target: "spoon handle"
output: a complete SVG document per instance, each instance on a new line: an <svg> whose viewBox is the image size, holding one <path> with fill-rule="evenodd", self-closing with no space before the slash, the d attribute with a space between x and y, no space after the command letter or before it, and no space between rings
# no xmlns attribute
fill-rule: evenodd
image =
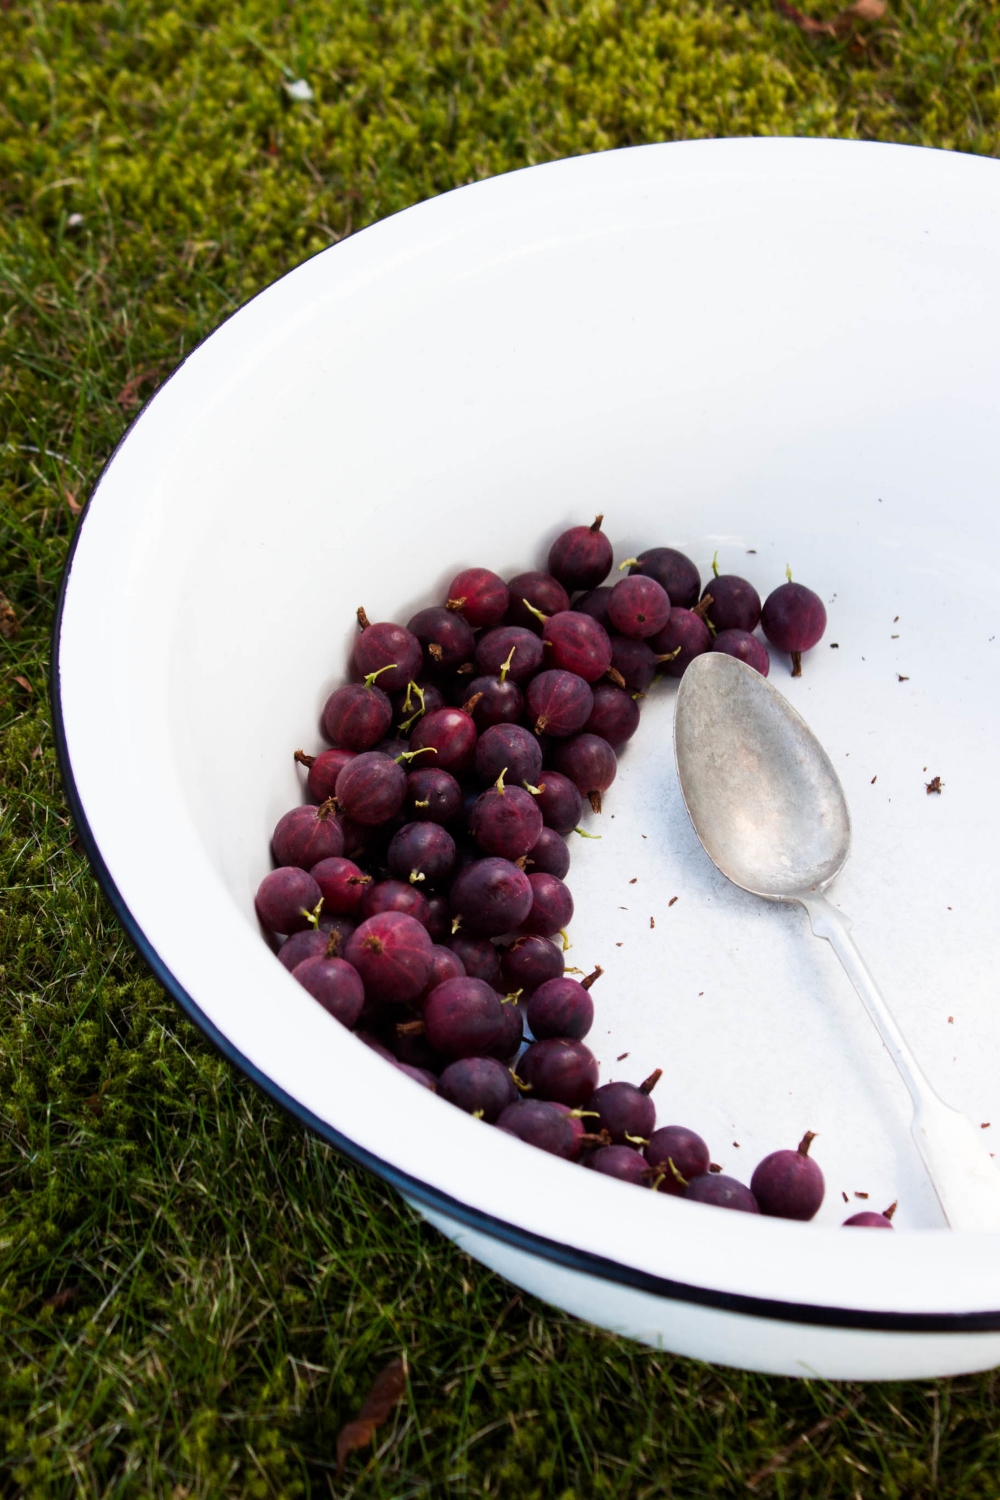
<svg viewBox="0 0 1000 1500"><path fill-rule="evenodd" d="M941 1101L921 1068L851 936L848 920L821 895L803 899L815 935L828 940L851 980L909 1090L915 1108L911 1131L950 1228L966 1230L1000 1230L1000 1173L979 1130L969 1118Z"/></svg>

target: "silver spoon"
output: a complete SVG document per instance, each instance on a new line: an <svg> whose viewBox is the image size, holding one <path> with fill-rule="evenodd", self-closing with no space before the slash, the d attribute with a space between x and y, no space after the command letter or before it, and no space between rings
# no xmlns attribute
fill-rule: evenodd
<svg viewBox="0 0 1000 1500"><path fill-rule="evenodd" d="M695 659L685 672L678 691L674 725L675 754L681 789L694 829L713 862L733 883L764 899L800 903L808 913L814 934L829 941L854 985L910 1093L914 1107L912 1133L949 1225L954 1229L1000 1230L1000 1176L979 1130L970 1119L941 1100L920 1067L850 935L850 922L822 895L848 859L851 835L850 818L843 789L828 755L798 713L763 676L730 656L712 652Z"/></svg>

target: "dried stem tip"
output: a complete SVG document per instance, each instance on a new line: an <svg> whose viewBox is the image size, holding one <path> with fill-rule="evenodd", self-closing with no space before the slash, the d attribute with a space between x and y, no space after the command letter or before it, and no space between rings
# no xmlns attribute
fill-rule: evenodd
<svg viewBox="0 0 1000 1500"><path fill-rule="evenodd" d="M601 966L597 965L592 972L585 977L580 983L583 988L588 991L596 981L604 972Z"/></svg>
<svg viewBox="0 0 1000 1500"><path fill-rule="evenodd" d="M481 691L472 695L466 702L461 705L461 711L471 716L483 695Z"/></svg>
<svg viewBox="0 0 1000 1500"><path fill-rule="evenodd" d="M639 1090L648 1096L652 1091L662 1075L663 1069L657 1068L652 1074L639 1085Z"/></svg>
<svg viewBox="0 0 1000 1500"><path fill-rule="evenodd" d="M884 1211L883 1215L887 1220L891 1220L898 1206L898 1200L896 1200Z"/></svg>
<svg viewBox="0 0 1000 1500"><path fill-rule="evenodd" d="M808 1156L812 1141L816 1138L816 1132L807 1131L801 1140L797 1148L798 1153L804 1156Z"/></svg>
<svg viewBox="0 0 1000 1500"><path fill-rule="evenodd" d="M369 627L371 623L363 606L359 606L356 612L359 628L363 630Z"/></svg>
<svg viewBox="0 0 1000 1500"><path fill-rule="evenodd" d="M298 748L294 753L294 758L295 762L303 765L308 768L314 764L316 757L307 753Z"/></svg>
<svg viewBox="0 0 1000 1500"><path fill-rule="evenodd" d="M590 528L591 533L600 531L604 517L603 513L597 515Z"/></svg>

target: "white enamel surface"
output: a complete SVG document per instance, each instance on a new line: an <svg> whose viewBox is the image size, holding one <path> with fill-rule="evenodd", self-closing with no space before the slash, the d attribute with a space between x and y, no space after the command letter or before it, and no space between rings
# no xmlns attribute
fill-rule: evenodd
<svg viewBox="0 0 1000 1500"><path fill-rule="evenodd" d="M604 510L618 560L652 544L681 544L706 572L713 552L767 593L792 568L827 600L831 627L796 681L776 658L774 676L826 746L844 783L855 829L852 856L833 893L941 1095L1000 1134L994 850L1000 847L993 747L1000 718L996 405L1000 371L1000 166L984 159L854 143L753 140L652 147L561 162L463 189L386 221L319 256L258 297L193 354L141 416L106 472L85 519L69 582L60 643L61 691L71 768L96 841L127 906L164 964L244 1057L302 1105L384 1161L496 1219L676 1281L774 1299L855 1309L954 1312L1000 1309L1000 1236L947 1233L908 1135L908 1099L837 964L799 911L770 905L732 888L701 851L679 798L670 743L672 688L654 690L590 841L573 839L573 963L604 965L592 1042L604 1075L637 1078L662 1065L658 1121L697 1127L724 1168L747 1181L758 1157L812 1129L829 1188L818 1222L804 1226L712 1211L595 1177L484 1128L396 1074L322 1012L266 951L251 911L274 821L301 796L291 751L320 748L315 724L326 693L342 678L358 603L374 618L407 618L470 562L510 573L541 564L557 531ZM895 1235L842 1234L842 1216L900 1199ZM664 1344L751 1364L735 1331L731 1357L710 1333L670 1343L676 1310L664 1303ZM878 1374L887 1333L857 1335L840 1374ZM802 1329L799 1353L767 1368L801 1370L830 1331ZM573 1309L607 1322L597 1282L593 1302ZM157 807L155 858L143 809ZM935 773L946 783L941 798L923 792Z"/></svg>

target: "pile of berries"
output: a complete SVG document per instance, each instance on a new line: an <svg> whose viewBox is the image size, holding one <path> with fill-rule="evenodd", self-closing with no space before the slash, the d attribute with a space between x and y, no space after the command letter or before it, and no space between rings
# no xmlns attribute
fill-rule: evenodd
<svg viewBox="0 0 1000 1500"><path fill-rule="evenodd" d="M260 883L255 908L284 965L325 1009L411 1078L468 1112L550 1152L614 1176L728 1207L809 1219L822 1199L822 1176L804 1148L765 1159L748 1189L710 1168L708 1149L695 1133L673 1125L657 1131L650 1093L659 1072L642 1084L598 1083L598 1063L585 1042L595 1015L590 990L601 969L577 980L564 970L565 930L573 915L566 836L577 829L586 803L597 813L616 775L617 756L639 726L640 702L657 674L678 679L696 656L710 649L731 653L767 674L770 657L754 631L759 622L774 645L792 654L794 672L826 626L820 598L789 579L762 604L750 582L717 572L704 588L692 560L671 548L654 548L620 565L625 576L606 586L614 555L598 519L563 533L550 548L548 572L525 572L508 581L478 566L457 574L442 605L418 611L406 624L372 623L360 608L350 682L333 692L322 711L321 730L331 747L314 756L296 750L311 801L282 816L271 839L276 868Z"/></svg>

